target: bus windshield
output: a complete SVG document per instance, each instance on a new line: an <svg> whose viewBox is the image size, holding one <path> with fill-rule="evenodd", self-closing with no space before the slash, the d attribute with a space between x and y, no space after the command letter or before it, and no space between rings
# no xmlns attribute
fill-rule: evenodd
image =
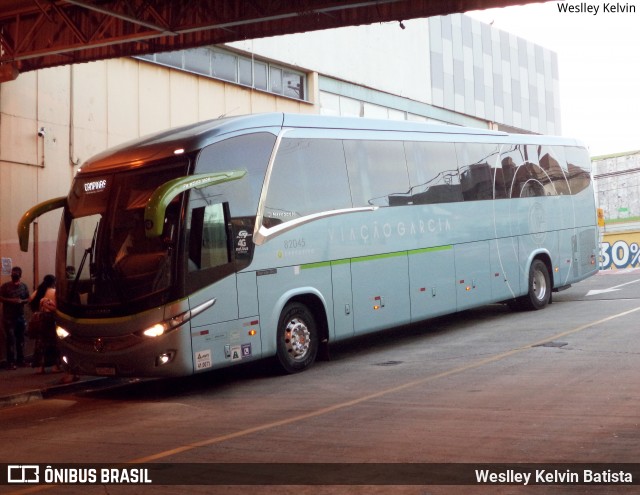
<svg viewBox="0 0 640 495"><path fill-rule="evenodd" d="M119 315L141 310L166 302L174 270L181 194L167 207L162 236L148 238L145 234L144 209L149 198L156 188L168 181L186 173L186 162L175 165L145 168L144 170L115 174L84 176L80 175L75 179L69 196L58 243L58 301L61 308L67 306L83 307L91 314L91 308L101 307L101 314L118 309Z"/></svg>

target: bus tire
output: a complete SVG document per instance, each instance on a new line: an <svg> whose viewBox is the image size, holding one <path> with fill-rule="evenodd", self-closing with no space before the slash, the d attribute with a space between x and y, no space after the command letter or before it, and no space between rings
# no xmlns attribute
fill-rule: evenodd
<svg viewBox="0 0 640 495"><path fill-rule="evenodd" d="M528 293L519 300L522 309L529 310L539 310L544 308L550 303L552 287L549 272L546 264L539 259L535 259L530 266L528 282Z"/></svg>
<svg viewBox="0 0 640 495"><path fill-rule="evenodd" d="M288 373L295 373L300 372L311 366L314 362L318 353L319 341L317 327L313 315L305 305L294 302L285 306L279 320L277 335L277 357L282 369Z"/></svg>

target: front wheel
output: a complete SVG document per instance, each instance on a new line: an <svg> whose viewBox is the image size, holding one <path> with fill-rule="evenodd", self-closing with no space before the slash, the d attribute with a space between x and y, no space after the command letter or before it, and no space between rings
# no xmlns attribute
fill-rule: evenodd
<svg viewBox="0 0 640 495"><path fill-rule="evenodd" d="M291 303L285 307L280 317L277 334L277 357L280 364L287 373L296 373L304 370L313 364L317 356L319 342L316 324L312 314L305 305L298 303Z"/></svg>
<svg viewBox="0 0 640 495"><path fill-rule="evenodd" d="M529 271L528 294L518 299L523 309L534 310L541 310L549 304L551 297L551 290L552 290L550 277L548 269L545 263L540 260L534 260L531 265Z"/></svg>

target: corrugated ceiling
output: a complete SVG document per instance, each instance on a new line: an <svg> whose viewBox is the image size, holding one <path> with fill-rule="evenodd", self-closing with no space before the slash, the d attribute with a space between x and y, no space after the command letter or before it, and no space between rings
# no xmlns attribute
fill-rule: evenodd
<svg viewBox="0 0 640 495"><path fill-rule="evenodd" d="M519 4L531 3L535 0L310 0L41 0L0 0L0 82L13 79L20 73L36 69L117 57L135 55L286 34L340 27L402 20Z"/></svg>

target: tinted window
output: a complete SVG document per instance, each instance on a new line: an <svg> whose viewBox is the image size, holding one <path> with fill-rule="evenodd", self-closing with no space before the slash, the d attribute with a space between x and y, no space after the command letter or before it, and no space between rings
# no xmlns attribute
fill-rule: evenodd
<svg viewBox="0 0 640 495"><path fill-rule="evenodd" d="M183 198L181 194L166 206L162 235L158 237L147 237L145 231L144 210L153 192L163 184L186 173L186 161L166 166L157 164L110 176L76 177L61 227L65 230L60 237L58 257L65 261L63 266L73 277L62 276L58 267L58 295L60 303L86 307L103 304L117 305L119 314L155 306L168 296L167 290L172 287L172 268L178 240L178 226Z"/></svg>
<svg viewBox="0 0 640 495"><path fill-rule="evenodd" d="M571 193L566 180L563 170L565 161L562 153L558 153L558 147L542 146L536 146L539 156L539 165L545 172L550 180L551 184L545 187L550 188L550 193L556 195L566 195Z"/></svg>
<svg viewBox="0 0 640 495"><path fill-rule="evenodd" d="M344 146L347 163L349 180L354 206L388 206L397 204L393 198L407 196L410 189L408 174L404 151L404 143L397 141L353 141L344 141Z"/></svg>
<svg viewBox="0 0 640 495"><path fill-rule="evenodd" d="M541 147L537 145L523 145L522 147L525 151L525 156L527 165L526 170L528 175L525 177L527 182L523 187L524 192L523 196L527 195L532 196L556 195L555 187L547 170L541 166L540 159L540 155ZM545 160L544 165L553 166L553 160Z"/></svg>
<svg viewBox="0 0 640 495"><path fill-rule="evenodd" d="M408 201L414 204L426 204L463 201L462 192L460 185L455 147L454 143L416 142L405 142L405 149L411 189Z"/></svg>
<svg viewBox="0 0 640 495"><path fill-rule="evenodd" d="M189 219L188 228L190 233L189 248L189 271L213 268L223 265L231 261L230 257L228 237L226 227L224 204L214 204L203 207L193 208Z"/></svg>
<svg viewBox="0 0 640 495"><path fill-rule="evenodd" d="M503 147L501 155L501 161L502 173L507 196L513 198L544 196L551 192L551 187L546 187L550 182L548 175L540 166L535 146L519 145L507 145Z"/></svg>
<svg viewBox="0 0 640 495"><path fill-rule="evenodd" d="M194 291L228 275L238 268L233 262L229 230L229 203L213 203L199 199L191 199L186 222L187 246L187 270L185 278L186 287L188 291Z"/></svg>
<svg viewBox="0 0 640 495"><path fill-rule="evenodd" d="M263 224L267 227L315 213L352 207L342 142L341 140L283 139L278 150L271 175L264 209Z"/></svg>
<svg viewBox="0 0 640 495"><path fill-rule="evenodd" d="M494 181L499 154L499 145L492 144L470 143L457 143L456 147L460 172L460 179L462 194L465 201L469 201L493 199L494 195ZM496 198L504 198L506 193L503 190L503 181L499 176L496 181Z"/></svg>
<svg viewBox="0 0 640 495"><path fill-rule="evenodd" d="M203 149L198 159L196 173L237 170L244 170L248 172L244 178L201 190L194 190L191 194L205 197L211 194L226 196L225 201L229 201L231 214L234 217L247 217L256 215L259 200L266 171L276 138L272 133L257 133L231 138L211 145Z"/></svg>
<svg viewBox="0 0 640 495"><path fill-rule="evenodd" d="M575 147L565 147L565 153L567 165L567 177L570 189L572 194L576 194L589 186L591 178L590 177L590 158L587 149Z"/></svg>

